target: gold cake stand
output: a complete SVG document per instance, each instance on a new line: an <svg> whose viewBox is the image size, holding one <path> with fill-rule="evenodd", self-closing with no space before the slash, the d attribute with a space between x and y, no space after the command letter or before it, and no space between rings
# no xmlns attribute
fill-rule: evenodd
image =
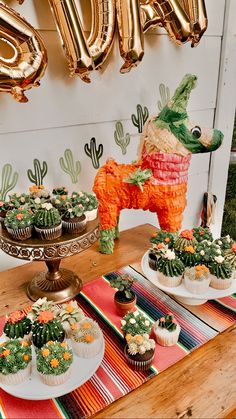
<svg viewBox="0 0 236 419"><path fill-rule="evenodd" d="M82 233L74 235L67 233L63 234L60 238L52 241L43 241L38 238L33 236L25 241L17 241L11 238L6 229L0 227L0 248L7 254L22 260L39 261L43 261L47 264L48 271L37 274L28 285L27 290L27 294L30 299L35 301L39 298L45 297L58 303L67 301L76 296L82 288L82 281L74 272L63 268L59 268L61 259L77 254L89 248L99 237L99 223L97 219L87 223L86 229Z"/></svg>

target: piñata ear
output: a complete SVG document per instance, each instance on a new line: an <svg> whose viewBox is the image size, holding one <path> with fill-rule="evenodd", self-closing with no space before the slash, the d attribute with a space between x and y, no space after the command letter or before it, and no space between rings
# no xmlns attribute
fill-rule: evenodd
<svg viewBox="0 0 236 419"><path fill-rule="evenodd" d="M190 95L191 91L195 88L197 79L197 75L186 74L179 85L170 101L169 100L168 106L173 110L180 113L186 112L186 110Z"/></svg>

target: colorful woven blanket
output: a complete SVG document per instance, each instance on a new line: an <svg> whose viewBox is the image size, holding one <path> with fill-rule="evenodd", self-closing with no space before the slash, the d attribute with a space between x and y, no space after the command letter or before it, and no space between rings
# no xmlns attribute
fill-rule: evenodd
<svg viewBox="0 0 236 419"><path fill-rule="evenodd" d="M102 329L105 339L105 354L102 364L92 378L79 388L71 393L59 398L45 401L27 401L15 398L0 389L0 418L35 418L39 419L68 418L83 418L88 417L98 412L116 400L128 393L181 359L197 348L216 336L219 332L228 328L236 322L236 295L209 302L199 307L193 307L194 314L182 306L169 296L150 283L147 279L130 267L126 267L116 272L107 274L92 281L85 285L82 292L76 298L78 304L86 314L96 320ZM128 273L137 279L133 287L137 297L137 308L145 313L152 322L170 311L174 314L181 327L180 339L176 346L167 348L157 345L155 358L152 366L148 372L135 372L127 365L123 354L124 342L123 336L120 326L120 317L116 314L113 299L115 290L109 285L109 281L121 273ZM0 324L0 330L5 321L2 317Z"/></svg>

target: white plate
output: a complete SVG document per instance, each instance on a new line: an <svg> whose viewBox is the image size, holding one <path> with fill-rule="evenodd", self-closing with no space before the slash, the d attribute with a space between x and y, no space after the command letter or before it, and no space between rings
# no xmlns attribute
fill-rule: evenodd
<svg viewBox="0 0 236 419"><path fill-rule="evenodd" d="M104 355L105 342L103 337L102 348L98 355L89 359L81 358L74 354L72 366L72 373L69 379L63 384L56 386L48 386L41 381L36 370L36 361L34 349L33 350L33 357L32 363L33 365L31 377L26 381L18 385L14 385L10 386L1 384L2 389L13 396L23 399L30 400L45 400L57 397L59 397L71 392L79 387L92 377L102 362ZM2 336L0 339L0 343L5 340ZM68 342L70 347L71 347L70 343Z"/></svg>
<svg viewBox="0 0 236 419"><path fill-rule="evenodd" d="M223 290L219 290L209 287L208 291L204 294L200 294L198 295L190 293L185 287L182 282L178 287L167 287L161 284L158 280L158 273L150 268L148 262L148 250L144 255L141 262L141 266L144 274L150 282L151 282L155 285L160 289L169 294L174 296L177 300L186 304L193 305L199 305L204 303L208 300L221 298L232 294L236 292L236 280L234 279L230 288Z"/></svg>

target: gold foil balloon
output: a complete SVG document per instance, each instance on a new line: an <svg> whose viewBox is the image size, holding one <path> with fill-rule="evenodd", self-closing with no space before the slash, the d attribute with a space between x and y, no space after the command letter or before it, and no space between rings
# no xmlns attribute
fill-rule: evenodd
<svg viewBox="0 0 236 419"><path fill-rule="evenodd" d="M144 40L143 31L141 25L140 11L140 7L139 0L116 0L117 10L117 18L118 22L119 38L120 51L122 58L126 61L123 65L120 70L121 73L125 73L130 71L132 67L134 67L138 65L142 59L144 54Z"/></svg>
<svg viewBox="0 0 236 419"><path fill-rule="evenodd" d="M24 19L20 15L0 1L0 39L3 45L5 43L12 53L11 57L7 58L3 56L3 52L0 51L0 92L6 92L11 93L16 100L20 102L27 102L28 100L25 95L24 91L39 85L39 81L44 74L47 64L47 55L45 47L39 33Z"/></svg>
<svg viewBox="0 0 236 419"><path fill-rule="evenodd" d="M192 46L196 46L199 43L202 36L206 30L207 28L208 22L206 9L204 0L180 0L180 3L186 12L192 24L192 31L191 35L192 41Z"/></svg>

